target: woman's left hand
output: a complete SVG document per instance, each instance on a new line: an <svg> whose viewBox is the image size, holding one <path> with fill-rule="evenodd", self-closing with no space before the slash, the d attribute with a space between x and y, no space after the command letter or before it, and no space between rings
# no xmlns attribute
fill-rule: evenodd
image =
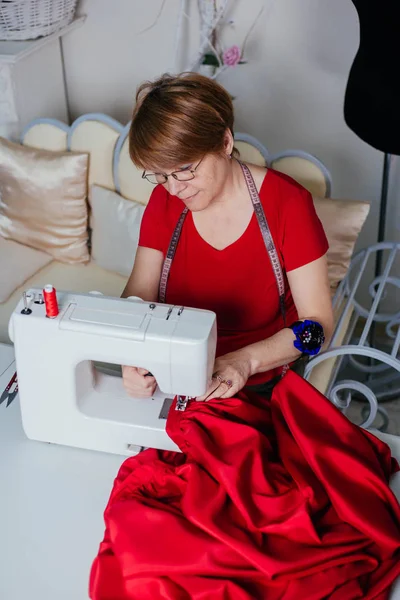
<svg viewBox="0 0 400 600"><path fill-rule="evenodd" d="M210 399L223 398L228 398L232 397L246 385L247 381L251 375L251 369L250 360L245 357L241 354L237 352L233 352L217 358L215 362L212 381L206 393L202 396L195 399L198 401L206 401Z"/></svg>

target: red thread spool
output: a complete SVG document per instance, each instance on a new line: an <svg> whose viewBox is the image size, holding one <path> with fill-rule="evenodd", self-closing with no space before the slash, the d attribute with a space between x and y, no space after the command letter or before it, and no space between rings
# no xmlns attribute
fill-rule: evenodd
<svg viewBox="0 0 400 600"><path fill-rule="evenodd" d="M43 292L46 312L46 316L50 318L55 318L59 313L57 297L55 288L51 284L44 286Z"/></svg>

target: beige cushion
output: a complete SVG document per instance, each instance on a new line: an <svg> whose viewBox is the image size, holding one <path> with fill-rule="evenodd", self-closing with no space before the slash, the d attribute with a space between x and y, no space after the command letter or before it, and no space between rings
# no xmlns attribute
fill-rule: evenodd
<svg viewBox="0 0 400 600"><path fill-rule="evenodd" d="M305 187L311 193L319 197L325 197L327 194L327 187L325 175L319 166L318 166L312 161L304 157L294 156L284 156L273 161L270 166L273 169L288 175Z"/></svg>
<svg viewBox="0 0 400 600"><path fill-rule="evenodd" d="M68 152L56 152L26 147L0 138L0 235L7 238L46 252L56 259L68 263L88 262L89 258L87 242L88 238L87 227L88 214L87 207L87 181L88 155Z"/></svg>
<svg viewBox="0 0 400 600"><path fill-rule="evenodd" d="M239 151L240 155L240 160L256 165L263 167L267 166L266 165L266 161L259 149L254 146L249 142L244 141L240 140L235 140L234 143L235 148Z"/></svg>
<svg viewBox="0 0 400 600"><path fill-rule="evenodd" d="M88 181L89 187L93 182L114 190L113 167L113 159L115 147L119 136L119 131L116 131L112 126L100 121L89 119L91 120L85 120L74 126L70 142L70 149L75 152L84 152L90 154L90 167Z"/></svg>
<svg viewBox="0 0 400 600"><path fill-rule="evenodd" d="M68 147L67 142L67 131L54 124L48 123L36 123L27 130L22 140L23 145L36 148L57 151L67 151Z"/></svg>
<svg viewBox="0 0 400 600"><path fill-rule="evenodd" d="M336 288L337 286L347 273L354 250L355 245L361 230L369 213L370 206L368 202L348 200L339 200L328 198L318 198L314 197L314 203L316 211L323 225L329 244L329 249L327 254L329 279L332 288Z"/></svg>
<svg viewBox="0 0 400 600"><path fill-rule="evenodd" d="M318 215L324 227L330 246L327 254L328 266L328 272L332 294L336 291L338 285L347 272L358 236L368 215L370 206L368 202L337 200L326 198L314 198L314 204ZM331 357L316 365L312 370L308 378L309 382L323 394L327 393L333 373L334 368L338 357ZM343 344L353 312L353 307L351 304L343 318L342 324L336 340L337 347ZM336 308L334 312L335 324L339 321L347 302L345 298Z"/></svg>
<svg viewBox="0 0 400 600"><path fill-rule="evenodd" d="M124 198L110 190L95 185L90 188L90 201L91 211L90 224L92 231L92 260L105 269L116 272L128 277L131 273L138 244L141 220L145 209L143 205Z"/></svg>
<svg viewBox="0 0 400 600"><path fill-rule="evenodd" d="M142 178L143 169L136 167L132 161L129 154L129 140L127 136L125 140L120 152L117 167L120 188L120 192L123 197L146 205L148 202L152 191L152 187L146 179Z"/></svg>
<svg viewBox="0 0 400 600"><path fill-rule="evenodd" d="M13 292L35 273L43 267L52 261L52 257L46 253L15 242L11 240L7 240L0 236L0 303L4 302L11 296Z"/></svg>

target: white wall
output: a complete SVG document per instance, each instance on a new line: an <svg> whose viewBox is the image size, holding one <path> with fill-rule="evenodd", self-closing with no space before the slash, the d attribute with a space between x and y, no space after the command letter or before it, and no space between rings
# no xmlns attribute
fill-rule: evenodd
<svg viewBox="0 0 400 600"><path fill-rule="evenodd" d="M351 0L232 0L230 15L235 21L234 28L225 28L224 39L227 44L242 43L246 33L263 3L266 7L249 40L246 53L249 62L223 73L220 80L236 98L236 130L245 131L256 136L273 152L289 148L302 148L318 156L330 168L333 178L333 195L342 198L366 199L372 202L371 214L359 242L358 247L375 242L383 155L363 142L346 126L343 116L343 101L348 74L359 43L358 18ZM105 112L123 122L129 121L136 87L143 79L152 78L165 71L185 68L198 43L197 2L192 0L186 2L191 19L183 42L180 64L175 63L175 42L180 0L167 0L158 24L146 32L138 33L153 22L159 11L162 0L81 0L79 12L88 16L84 26L65 37L63 41L68 90L72 117L91 111ZM400 209L394 214L398 196L391 193L391 210L388 231L392 239L399 236ZM395 183L400 177L400 169L394 165Z"/></svg>

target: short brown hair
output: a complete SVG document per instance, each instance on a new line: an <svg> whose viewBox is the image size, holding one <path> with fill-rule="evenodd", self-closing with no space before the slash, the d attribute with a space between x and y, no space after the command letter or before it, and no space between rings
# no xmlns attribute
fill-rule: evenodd
<svg viewBox="0 0 400 600"><path fill-rule="evenodd" d="M232 100L227 91L214 80L196 73L187 72L174 76L166 74L153 82L144 82L137 90L136 101L129 133L129 150L132 161L139 167L159 166L165 168L171 168L198 160L207 153L214 153L222 151L224 146L224 134L228 128L233 134L233 124L234 120Z"/></svg>

